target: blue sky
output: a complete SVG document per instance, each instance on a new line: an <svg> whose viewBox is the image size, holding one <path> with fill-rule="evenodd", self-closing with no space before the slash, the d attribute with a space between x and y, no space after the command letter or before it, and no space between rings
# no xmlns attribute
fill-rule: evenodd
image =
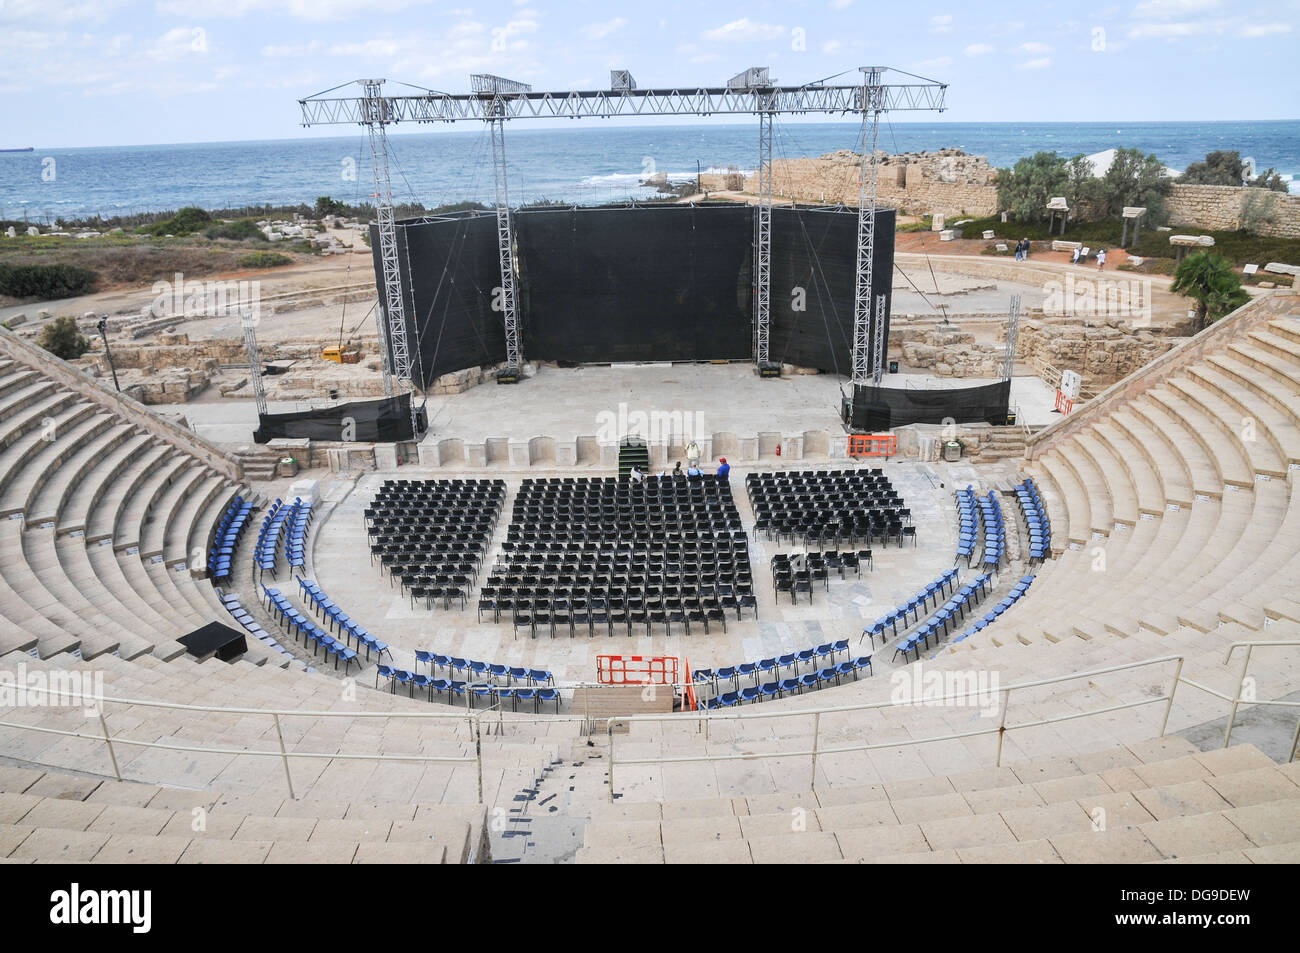
<svg viewBox="0 0 1300 953"><path fill-rule="evenodd" d="M1300 0L1124 0L1118 3L929 0L926 4L837 0L622 4L597 0L496 0L77 0L0 0L0 146L60 147L285 138L314 134L300 129L296 99L362 76L377 76L450 91L465 91L471 72L491 72L528 82L538 89L605 88L610 68L629 68L640 86L718 83L751 65L768 65L777 81L797 84L868 64L894 66L950 83L949 111L939 118L962 122L1295 119L1300 72L1295 51L1300 35Z"/></svg>

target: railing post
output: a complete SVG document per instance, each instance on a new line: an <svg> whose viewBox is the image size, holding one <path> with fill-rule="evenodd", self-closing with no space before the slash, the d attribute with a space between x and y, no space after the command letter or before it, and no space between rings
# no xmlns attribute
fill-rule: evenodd
<svg viewBox="0 0 1300 953"><path fill-rule="evenodd" d="M1293 740L1292 745L1288 759L1288 763L1294 761L1296 756L1297 750L1300 746L1300 720L1298 718L1296 730L1293 736Z"/></svg>
<svg viewBox="0 0 1300 953"><path fill-rule="evenodd" d="M1246 677L1254 645L1246 645L1246 652L1230 712L1225 729L1223 748L1227 748L1230 743L1230 737L1241 699L1241 693Z"/></svg>
<svg viewBox="0 0 1300 953"><path fill-rule="evenodd" d="M107 726L103 708L103 703L101 701L98 706L98 715L101 725L104 740L108 750L117 781L123 781L109 731Z"/></svg>
<svg viewBox="0 0 1300 953"><path fill-rule="evenodd" d="M278 713L273 715L281 755L290 797L296 800L290 772L289 762L281 728L280 717Z"/></svg>
<svg viewBox="0 0 1300 953"><path fill-rule="evenodd" d="M1006 717L1009 704L1009 697L1011 689L1007 688L1001 692L1002 696L1001 708L999 720L997 751L995 766L1001 767L1001 760L1003 748L1003 743L1006 731Z"/></svg>
<svg viewBox="0 0 1300 953"><path fill-rule="evenodd" d="M814 721L812 745L811 767L812 775L810 786L810 790L815 790L816 769L817 767L820 714L819 710L814 713Z"/></svg>
<svg viewBox="0 0 1300 953"><path fill-rule="evenodd" d="M609 769L608 773L609 799L611 803L615 801L615 780L614 773L616 760L615 755L615 746L612 720L607 720L607 731L609 750Z"/></svg>
<svg viewBox="0 0 1300 953"><path fill-rule="evenodd" d="M1181 669L1183 665L1184 658L1179 656L1169 696L1168 702L1162 722L1159 737L1164 737L1166 732L1168 721L1173 708L1174 697L1181 680Z"/></svg>
<svg viewBox="0 0 1300 953"><path fill-rule="evenodd" d="M471 717L471 723L474 736L476 753L478 804L484 804L483 773L482 739L481 732L481 717Z"/></svg>

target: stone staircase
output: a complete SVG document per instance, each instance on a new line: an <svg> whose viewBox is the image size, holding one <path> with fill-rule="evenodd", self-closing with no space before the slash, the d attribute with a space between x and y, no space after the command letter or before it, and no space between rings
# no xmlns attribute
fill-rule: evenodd
<svg viewBox="0 0 1300 953"><path fill-rule="evenodd" d="M578 863L1150 863L1163 862L1294 863L1300 860L1300 764L1278 765L1249 744L1204 753L1180 738L1163 738L1088 755L1048 759L1022 765L810 791L766 795L605 804L596 809L577 857Z"/></svg>

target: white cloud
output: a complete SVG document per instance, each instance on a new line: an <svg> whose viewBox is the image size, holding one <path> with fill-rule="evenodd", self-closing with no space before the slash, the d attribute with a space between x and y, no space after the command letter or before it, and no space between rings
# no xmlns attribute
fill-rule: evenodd
<svg viewBox="0 0 1300 953"><path fill-rule="evenodd" d="M783 37L786 32L785 26L750 21L748 18L742 18L715 29L706 31L703 35L706 40L728 42L750 42L769 41Z"/></svg>
<svg viewBox="0 0 1300 953"><path fill-rule="evenodd" d="M994 52L994 47L989 44L977 43L966 46L963 52L968 56L976 56L985 55Z"/></svg>
<svg viewBox="0 0 1300 953"><path fill-rule="evenodd" d="M1178 16L1213 9L1220 6L1221 0L1141 0L1134 9L1134 15L1140 17L1165 17Z"/></svg>
<svg viewBox="0 0 1300 953"><path fill-rule="evenodd" d="M1131 28L1127 34L1130 39L1147 38L1158 38L1171 39L1189 36L1203 35L1212 31L1221 32L1221 28L1216 29L1215 24L1209 21L1188 21L1186 22L1158 23L1142 24Z"/></svg>
<svg viewBox="0 0 1300 953"><path fill-rule="evenodd" d="M951 65L952 61L950 57L945 56L919 61L913 64L913 68L920 70L940 69Z"/></svg>
<svg viewBox="0 0 1300 953"><path fill-rule="evenodd" d="M162 61L176 61L205 55L208 51L207 31L199 27L178 27L169 31L154 41L147 53L150 58Z"/></svg>
<svg viewBox="0 0 1300 953"><path fill-rule="evenodd" d="M838 40L830 40L823 43L820 48L822 53L829 54L834 53L843 47L842 41Z"/></svg>
<svg viewBox="0 0 1300 953"><path fill-rule="evenodd" d="M262 57L277 59L282 58L295 58L302 57L321 50L323 46L320 41L314 40L307 44L273 45L264 46L261 50Z"/></svg>
<svg viewBox="0 0 1300 953"><path fill-rule="evenodd" d="M602 39L622 29L628 22L625 18L619 17L608 21L591 24L583 28L583 33L591 39Z"/></svg>
<svg viewBox="0 0 1300 953"><path fill-rule="evenodd" d="M1050 66L1052 62L1049 57L1043 57L1023 62L1017 65L1017 69L1034 70L1046 68Z"/></svg>
<svg viewBox="0 0 1300 953"><path fill-rule="evenodd" d="M841 10L849 7L854 0L831 0L830 5L833 9Z"/></svg>
<svg viewBox="0 0 1300 953"><path fill-rule="evenodd" d="M952 31L952 23L953 17L948 14L930 16L930 32L945 33Z"/></svg>
<svg viewBox="0 0 1300 953"><path fill-rule="evenodd" d="M6 21L39 20L44 23L68 23L81 24L89 21L96 22L104 20L117 9L125 5L128 0L6 0L0 3L0 13Z"/></svg>
<svg viewBox="0 0 1300 953"><path fill-rule="evenodd" d="M1051 52L1052 46L1039 42L1027 42L1020 45L1019 50L1032 55L1036 55L1045 54Z"/></svg>
<svg viewBox="0 0 1300 953"><path fill-rule="evenodd" d="M1268 36L1290 34L1292 26L1286 23L1270 23L1268 24L1258 24L1245 27L1239 31L1239 35L1245 38L1258 38Z"/></svg>
<svg viewBox="0 0 1300 953"><path fill-rule="evenodd" d="M328 21L349 19L368 15L398 12L413 6L430 4L434 0L157 0L155 7L158 12L192 19L237 18L252 12L276 13L307 21Z"/></svg>

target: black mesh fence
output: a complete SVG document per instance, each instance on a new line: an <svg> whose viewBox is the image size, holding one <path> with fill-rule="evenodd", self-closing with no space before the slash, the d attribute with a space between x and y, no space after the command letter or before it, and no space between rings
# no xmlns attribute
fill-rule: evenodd
<svg viewBox="0 0 1300 953"><path fill-rule="evenodd" d="M972 387L932 389L855 386L847 422L853 430L877 432L918 423L930 424L986 422L995 425L1006 425L1009 406L1010 380Z"/></svg>
<svg viewBox="0 0 1300 953"><path fill-rule="evenodd" d="M255 443L266 443L275 438L311 439L319 441L337 441L392 442L413 439L410 409L411 395L403 394L395 397L344 403L327 408L290 413L259 415L259 428L254 434ZM422 406L417 412L421 431L426 429L425 411Z"/></svg>

